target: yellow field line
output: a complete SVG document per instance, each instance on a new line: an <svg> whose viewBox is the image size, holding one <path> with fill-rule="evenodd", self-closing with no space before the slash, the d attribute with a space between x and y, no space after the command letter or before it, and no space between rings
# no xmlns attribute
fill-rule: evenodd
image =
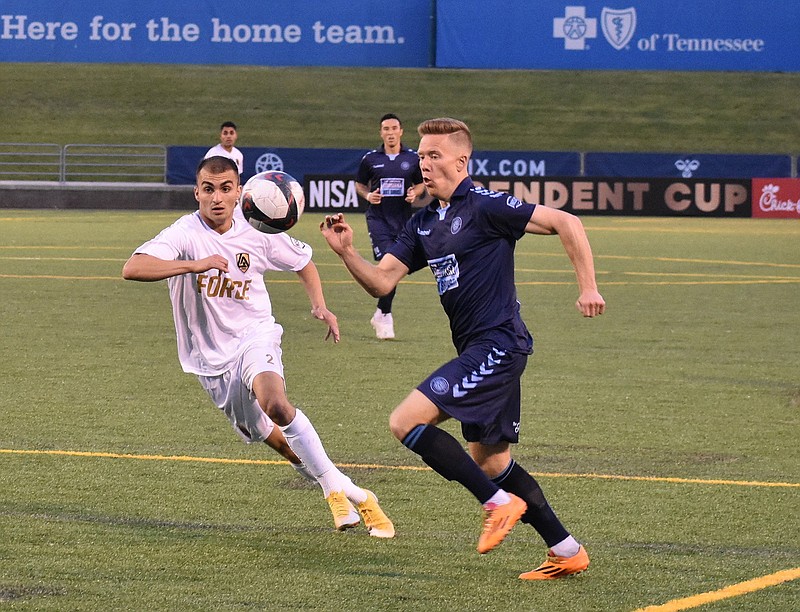
<svg viewBox="0 0 800 612"><path fill-rule="evenodd" d="M17 250L79 250L83 251L92 250L122 250L122 247L118 246L95 246L79 245L69 246L47 245L0 245L0 249Z"/></svg>
<svg viewBox="0 0 800 612"><path fill-rule="evenodd" d="M800 268L800 264L788 263L746 261L730 260L716 260L710 259L688 258L632 256L624 255L611 255L595 254L594 257L597 260L607 259L612 260L637 261L654 261L672 263L682 263L705 264L743 266L758 266L788 268ZM565 257L564 252L556 252L550 253L544 252L522 251L517 250L516 256L553 257L561 258Z"/></svg>
<svg viewBox="0 0 800 612"><path fill-rule="evenodd" d="M713 602L740 596L800 578L800 567L781 571L736 584L717 590L670 601L664 604L650 606L636 610L635 612L675 612L698 607Z"/></svg>
<svg viewBox="0 0 800 612"><path fill-rule="evenodd" d="M289 465L287 460L258 460L172 455L128 454L92 451L0 449L0 454L15 455L43 455L146 460L209 463L251 465ZM761 487L800 488L800 483L780 482L748 481L670 477L636 476L590 473L564 473L530 472L537 477L568 478L601 479L610 480L656 482L665 482L679 484L701 484ZM343 468L380 469L395 471L430 471L430 468L422 466L403 466L376 464L337 463Z"/></svg>
<svg viewBox="0 0 800 612"><path fill-rule="evenodd" d="M596 273L600 276L608 276L614 274L619 274L625 276L687 277L708 278L726 278L751 279L761 281L775 280L789 282L795 282L795 277L785 276L734 274L722 274L679 272L636 272L632 271L614 272L601 270ZM113 262L124 263L126 259L120 258L58 257L45 257L33 256L29 257L15 256L0 256L1 261L57 261L80 262ZM570 269L544 269L516 268L516 272L523 273L550 274L568 275L571 277L575 273ZM61 277L39 276L30 276L34 278L63 278ZM27 278L31 275L25 276L14 276L14 278ZM84 278L82 277L62 277L66 278ZM435 284L430 280L427 284ZM332 266L337 264L326 264Z"/></svg>
<svg viewBox="0 0 800 612"><path fill-rule="evenodd" d="M15 279L25 279L29 280L38 279L69 280L122 280L121 276L78 276L56 275L27 275L5 274L0 274L0 278Z"/></svg>

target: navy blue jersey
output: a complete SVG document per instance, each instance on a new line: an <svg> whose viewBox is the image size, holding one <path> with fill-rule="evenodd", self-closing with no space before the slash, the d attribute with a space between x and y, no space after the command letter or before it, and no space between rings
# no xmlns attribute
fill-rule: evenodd
<svg viewBox="0 0 800 612"><path fill-rule="evenodd" d="M357 182L366 185L371 193L378 188L383 197L380 205L369 205L366 212L367 221L375 219L394 229L395 233L399 232L411 216L415 210L405 199L408 189L423 182L417 153L411 149L402 147L398 154L386 154L383 146L365 154L361 161L356 178Z"/></svg>
<svg viewBox="0 0 800 612"><path fill-rule="evenodd" d="M441 302L450 322L453 343L460 355L473 341L491 336L505 347L531 353L532 340L520 316L514 277L514 250L517 242L523 235L535 207L510 195L475 187L468 177L456 189L447 208L441 208L438 200L418 211L405 226L390 252L413 272L429 265L436 280Z"/></svg>

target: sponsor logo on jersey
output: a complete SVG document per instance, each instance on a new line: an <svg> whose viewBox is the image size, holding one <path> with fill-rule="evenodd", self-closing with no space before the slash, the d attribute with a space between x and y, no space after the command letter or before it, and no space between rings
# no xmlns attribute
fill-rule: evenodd
<svg viewBox="0 0 800 612"><path fill-rule="evenodd" d="M438 295L443 295L446 291L458 287L458 280L460 275L458 263L454 253L446 256L427 261L437 283Z"/></svg>
<svg viewBox="0 0 800 612"><path fill-rule="evenodd" d="M232 280L228 276L221 274L206 274L204 273L197 276L196 286L198 293L209 298L227 298L239 300L249 300L248 292L252 281L251 279L243 280Z"/></svg>

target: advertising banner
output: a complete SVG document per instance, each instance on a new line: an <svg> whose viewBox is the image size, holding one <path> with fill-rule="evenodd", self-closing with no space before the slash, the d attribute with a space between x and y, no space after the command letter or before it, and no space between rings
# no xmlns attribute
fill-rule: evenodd
<svg viewBox="0 0 800 612"><path fill-rule="evenodd" d="M777 218L800 219L800 179L772 178L754 179L752 183L752 216L758 218Z"/></svg>
<svg viewBox="0 0 800 612"><path fill-rule="evenodd" d="M800 71L800 3L783 0L673 0L669 2L588 0L569 2L546 0L531 2L496 0L489 5L479 0L437 0L437 66L458 68L656 70Z"/></svg>
<svg viewBox="0 0 800 612"><path fill-rule="evenodd" d="M590 152L585 154L584 175L591 176L705 178L714 178L791 177L792 159L789 155L703 154L665 153L610 153Z"/></svg>
<svg viewBox="0 0 800 612"><path fill-rule="evenodd" d="M363 149L299 148L275 148L241 147L244 159L243 180L261 171L277 170L289 173L302 183L306 174L347 174L354 178L361 160L368 150ZM508 151L475 151L470 161L470 173L502 177L521 176L563 176L580 174L580 154L576 152ZM167 183L172 184L194 184L196 167L207 151L208 147L173 146L168 148L167 161Z"/></svg>
<svg viewBox="0 0 800 612"><path fill-rule="evenodd" d="M751 217L750 180L724 179L688 179L636 178L621 179L616 177L590 178L559 177L543 179L527 178L498 179L491 177L474 176L473 181L489 189L509 193L519 199L531 203L544 205L564 210L579 215L640 216L686 216Z"/></svg>
<svg viewBox="0 0 800 612"><path fill-rule="evenodd" d="M260 172L271 170L281 171L290 174L302 184L306 173L315 174L325 173L336 174L348 174L354 178L362 157L368 151L360 149L240 147L243 157L243 168L242 177L243 181ZM182 146L172 146L167 149L167 183L172 184L194 184L197 166L210 147Z"/></svg>
<svg viewBox="0 0 800 612"><path fill-rule="evenodd" d="M469 174L504 177L523 176L560 176L579 175L581 171L580 153L574 152L516 151L473 151L469 164Z"/></svg>
<svg viewBox="0 0 800 612"><path fill-rule="evenodd" d="M357 196L355 179L353 174L322 174L318 175L306 174L304 178L304 191L306 198L305 212L319 212L325 214L345 213L355 211L363 212L369 204Z"/></svg>
<svg viewBox="0 0 800 612"><path fill-rule="evenodd" d="M147 0L108 2L97 0L3 0L0 6L0 61L43 62L115 62L216 64L361 66L427 67L431 60L430 0L407 0L400 11L392 4L344 0L267 0L257 3L236 1L224 2L177 0L166 2Z"/></svg>

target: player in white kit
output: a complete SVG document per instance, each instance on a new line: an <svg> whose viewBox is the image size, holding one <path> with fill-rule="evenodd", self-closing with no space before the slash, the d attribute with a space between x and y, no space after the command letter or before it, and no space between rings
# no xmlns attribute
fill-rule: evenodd
<svg viewBox="0 0 800 612"><path fill-rule="evenodd" d="M336 529L343 530L357 525L362 517L371 536L386 538L394 537L394 525L381 509L374 494L357 486L330 461L310 420L287 400L280 346L282 328L275 320L263 276L266 271L293 271L298 275L310 300L312 315L329 326L327 337L339 341L337 317L327 309L317 268L311 259L310 246L285 234L268 235L255 230L239 215L233 217L241 190L238 170L233 160L219 156L204 159L198 167L195 197L199 204L198 211L184 216L137 249L122 268L125 280L152 281L167 279L178 343L178 356L184 372L195 374L216 405L225 413L237 433L247 442L264 442L285 457L304 476L319 483L333 513Z"/></svg>

